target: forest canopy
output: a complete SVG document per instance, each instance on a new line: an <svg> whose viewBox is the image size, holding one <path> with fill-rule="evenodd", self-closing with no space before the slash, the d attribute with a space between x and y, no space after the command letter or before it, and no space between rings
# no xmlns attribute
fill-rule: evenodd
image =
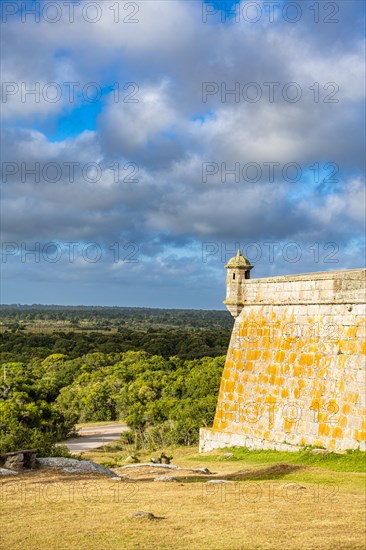
<svg viewBox="0 0 366 550"><path fill-rule="evenodd" d="M212 424L226 352L230 336L230 329L225 327L227 319L209 328L207 320L212 312L202 312L202 326L193 329L192 322L199 322L200 315L185 313L188 326L177 327L172 316L168 315L165 327L163 320L165 310L159 310L150 324L139 315L123 326L123 314L111 319L114 332L86 330L80 332L72 330L41 332L34 331L34 319L29 319L27 309L13 316L6 314L0 344L1 369L0 376L0 453L24 448L38 448L41 454L58 453L54 445L72 433L76 422L120 420L126 422L133 432L146 435L158 429L167 433L171 442L177 444L191 444L197 442L200 427ZM53 318L54 311L47 312L50 318L38 320L50 322ZM77 323L86 319L84 313ZM17 326L6 326L16 321ZM18 328L26 325L25 331Z"/></svg>

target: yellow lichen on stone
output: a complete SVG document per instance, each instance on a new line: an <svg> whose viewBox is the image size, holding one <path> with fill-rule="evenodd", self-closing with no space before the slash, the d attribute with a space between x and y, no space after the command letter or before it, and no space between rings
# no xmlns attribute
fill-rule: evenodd
<svg viewBox="0 0 366 550"><path fill-rule="evenodd" d="M325 423L320 423L319 426L318 431L318 435L322 435L329 436L330 432L331 429L329 425Z"/></svg>
<svg viewBox="0 0 366 550"><path fill-rule="evenodd" d="M285 355L284 351L277 351L275 355L275 361L281 363L284 361Z"/></svg>
<svg viewBox="0 0 366 550"><path fill-rule="evenodd" d="M255 349L257 350L247 350L246 355L246 360L249 361L253 361L258 360L261 356L261 350Z"/></svg>
<svg viewBox="0 0 366 550"><path fill-rule="evenodd" d="M342 438L343 436L343 432L341 428L340 427L336 427L335 429L334 427L332 434L333 438Z"/></svg>
<svg viewBox="0 0 366 550"><path fill-rule="evenodd" d="M249 280L243 276L247 269L244 264L239 267L232 287L229 308L236 319L223 373L213 430L203 429L201 448L209 448L210 442L237 445L253 445L258 448L285 448L308 445L320 446L332 450L355 448L366 450L366 408L364 402L366 339L365 300L364 295L366 271L362 270L330 272ZM220 405L227 407L224 412L220 411ZM232 285L232 277L228 277L228 285ZM236 434L233 440L230 434Z"/></svg>
<svg viewBox="0 0 366 550"><path fill-rule="evenodd" d="M267 373L272 375L276 375L277 374L279 370L279 366L274 364L270 364L267 368Z"/></svg>
<svg viewBox="0 0 366 550"><path fill-rule="evenodd" d="M304 353L303 355L302 353L299 359L299 365L304 366L312 366L315 362L314 358L314 354L308 354Z"/></svg>
<svg viewBox="0 0 366 550"><path fill-rule="evenodd" d="M253 365L252 361L248 361L245 363L245 367L244 367L246 371L251 372L253 371Z"/></svg>
<svg viewBox="0 0 366 550"><path fill-rule="evenodd" d="M242 359L243 354L242 350L235 349L233 353L234 361L237 361Z"/></svg>
<svg viewBox="0 0 366 550"><path fill-rule="evenodd" d="M339 417L338 424L341 427L346 427L347 425L347 416L343 415Z"/></svg>

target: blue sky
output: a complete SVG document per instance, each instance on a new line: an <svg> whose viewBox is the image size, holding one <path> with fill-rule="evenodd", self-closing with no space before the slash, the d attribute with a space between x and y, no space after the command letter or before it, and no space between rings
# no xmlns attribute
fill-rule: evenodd
<svg viewBox="0 0 366 550"><path fill-rule="evenodd" d="M365 263L365 175L364 88L365 18L364 3L351 0L335 2L230 2L168 1L118 2L102 1L97 11L82 0L74 6L73 17L61 1L49 9L46 2L2 2L2 229L2 303L41 303L203 308L221 308L225 292L225 263L239 245L254 263L252 277L363 267ZM31 9L39 11L39 22Z"/></svg>

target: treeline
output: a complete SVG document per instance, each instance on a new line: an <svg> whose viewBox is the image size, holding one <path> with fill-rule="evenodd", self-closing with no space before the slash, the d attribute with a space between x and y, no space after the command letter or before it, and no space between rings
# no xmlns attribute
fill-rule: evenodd
<svg viewBox="0 0 366 550"><path fill-rule="evenodd" d="M143 350L151 354L162 355L165 359L175 355L181 359L192 359L208 356L213 357L226 354L231 334L230 330L224 329L179 330L173 329L133 329L125 327L120 329L115 334L87 332L83 333L71 332L53 332L45 334L6 331L0 335L0 362L15 361L27 362L35 357L43 359L51 354L58 353L66 355L71 358L76 358L89 353L99 352L107 354Z"/></svg>
<svg viewBox="0 0 366 550"><path fill-rule="evenodd" d="M224 361L224 357L183 360L175 356L168 359L161 356L151 355L144 351L122 353L91 353L73 359L63 354L52 354L45 358L33 357L28 363L18 362L7 362L2 365L0 392L0 453L28 447L37 447L42 454L52 454L55 450L54 444L67 436L77 421L124 420L136 433L150 435L154 441L154 432L165 433L170 443L187 444L197 442L199 427L212 424Z"/></svg>
<svg viewBox="0 0 366 550"><path fill-rule="evenodd" d="M0 313L2 332L0 340L0 452L18 450L22 448L38 448L42 454L50 455L55 452L55 443L66 438L77 422L121 420L126 422L132 431L124 437L136 439L184 444L197 443L199 427L212 424L224 361L230 338L233 321L228 312L218 311L172 310L156 310L144 308L108 308L17 306L1 306ZM35 332L37 322L47 332ZM55 329L55 323L61 323L61 328Z"/></svg>
<svg viewBox="0 0 366 550"><path fill-rule="evenodd" d="M136 327L156 327L201 328L214 329L219 328L228 330L232 329L233 321L231 315L226 311L168 309L148 308L111 307L83 306L66 306L18 305L0 305L0 318L1 322L35 323L39 321L62 321L74 324L84 322L100 326L121 326L125 324Z"/></svg>

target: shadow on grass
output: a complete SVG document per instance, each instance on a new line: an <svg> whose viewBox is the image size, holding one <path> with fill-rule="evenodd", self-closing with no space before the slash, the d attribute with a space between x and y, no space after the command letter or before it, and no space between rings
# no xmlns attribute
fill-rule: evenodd
<svg viewBox="0 0 366 550"><path fill-rule="evenodd" d="M176 481L185 483L206 482L212 480L239 481L260 480L267 480L282 479L287 475L299 470L304 469L304 466L284 463L280 463L256 470L240 470L236 472L225 474L210 474L183 476L176 477ZM138 482L144 482L152 481L152 478L138 478Z"/></svg>

